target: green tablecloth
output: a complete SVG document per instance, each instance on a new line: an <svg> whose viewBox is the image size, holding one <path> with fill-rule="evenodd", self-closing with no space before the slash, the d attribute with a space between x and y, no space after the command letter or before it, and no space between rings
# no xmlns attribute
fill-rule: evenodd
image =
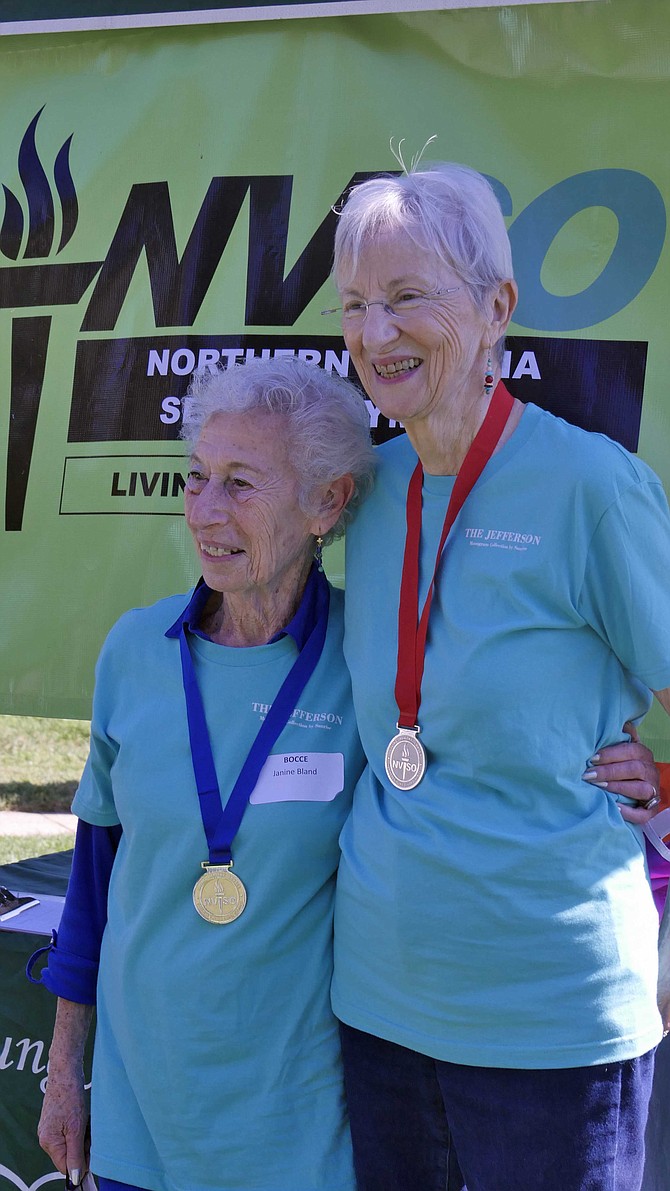
<svg viewBox="0 0 670 1191"><path fill-rule="evenodd" d="M10 888L25 888L37 894L41 893L64 896L67 888L73 854L71 850L24 860L5 866L0 866L0 883Z"/></svg>
<svg viewBox="0 0 670 1191"><path fill-rule="evenodd" d="M44 988L32 985L25 978L25 964L33 952L49 940L44 936L0 929L0 1134L0 1191L31 1190L38 1181L41 1187L46 1176L54 1176L54 1188L62 1187L63 1181L37 1143L36 1129L41 1109L48 1053L54 1018L56 1001ZM65 852L0 867L0 883L15 891L19 890L39 894L65 895L73 853ZM90 1052L86 1066L90 1072Z"/></svg>

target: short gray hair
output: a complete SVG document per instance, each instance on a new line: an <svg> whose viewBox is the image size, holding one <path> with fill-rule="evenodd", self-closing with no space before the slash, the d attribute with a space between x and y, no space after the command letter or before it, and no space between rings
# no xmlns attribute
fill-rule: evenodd
<svg viewBox="0 0 670 1191"><path fill-rule="evenodd" d="M324 537L324 545L342 535L355 509L368 496L374 481L374 455L371 441L369 416L362 393L350 382L326 373L317 365L289 357L271 359L251 359L246 362L195 374L183 404L181 436L192 450L206 422L216 413L240 413L258 409L281 415L285 423L292 467L300 483L299 506L308 516L316 513L315 495L317 489L347 474L352 474L355 493L335 525Z"/></svg>
<svg viewBox="0 0 670 1191"><path fill-rule="evenodd" d="M458 163L436 163L429 168L399 175L382 174L352 188L339 219L335 239L333 273L339 288L354 271L365 246L380 235L402 231L421 248L433 252L439 261L455 270L466 286L475 305L483 312L487 295L503 282L514 278L511 248L501 209L492 186L482 174ZM500 341L499 356L504 345L504 338Z"/></svg>

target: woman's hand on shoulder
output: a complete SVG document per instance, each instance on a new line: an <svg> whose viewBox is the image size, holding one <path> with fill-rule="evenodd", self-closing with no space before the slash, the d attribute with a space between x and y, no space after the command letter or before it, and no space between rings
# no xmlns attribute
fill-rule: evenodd
<svg viewBox="0 0 670 1191"><path fill-rule="evenodd" d="M632 823L642 825L651 819L658 809L660 782L660 774L656 766L652 752L640 742L635 725L629 722L622 729L632 737L631 741L605 747L592 759L589 768L583 776L585 780L610 792L636 801L639 806L618 805L623 818Z"/></svg>

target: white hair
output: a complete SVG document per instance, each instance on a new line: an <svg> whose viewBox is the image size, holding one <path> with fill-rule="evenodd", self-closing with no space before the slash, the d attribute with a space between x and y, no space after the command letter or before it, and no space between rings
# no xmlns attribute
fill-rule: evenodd
<svg viewBox="0 0 670 1191"><path fill-rule="evenodd" d="M308 515L317 514L319 506L318 489L349 473L354 481L354 495L336 523L323 538L325 545L342 535L355 509L369 495L374 479L374 458L367 407L360 391L350 382L326 373L318 366L288 356L269 360L253 359L211 372L195 373L184 402L181 436L192 451L206 422L216 413L240 413L258 409L281 415L284 420L292 468L300 483L298 500L301 510Z"/></svg>
<svg viewBox="0 0 670 1191"><path fill-rule="evenodd" d="M437 163L427 169L412 171L398 176L385 174L362 183L352 189L339 218L335 238L333 273L338 288L342 288L357 268L361 252L377 237L402 231L421 249L434 253L439 262L453 269L463 281L474 304L485 313L487 297L504 282L513 278L511 246L500 206L492 187L482 174L458 163ZM500 357L505 344L503 337L496 347Z"/></svg>

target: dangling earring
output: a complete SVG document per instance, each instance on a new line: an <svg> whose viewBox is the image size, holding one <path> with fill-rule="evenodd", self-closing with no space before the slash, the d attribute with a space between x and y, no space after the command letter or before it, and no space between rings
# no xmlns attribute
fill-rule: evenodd
<svg viewBox="0 0 670 1191"><path fill-rule="evenodd" d="M484 379L484 390L486 395L490 395L493 389L494 381L493 365L491 357L491 350L489 346Z"/></svg>
<svg viewBox="0 0 670 1191"><path fill-rule="evenodd" d="M322 556L323 538L319 535L316 540L316 544L314 556L318 571L323 572Z"/></svg>

